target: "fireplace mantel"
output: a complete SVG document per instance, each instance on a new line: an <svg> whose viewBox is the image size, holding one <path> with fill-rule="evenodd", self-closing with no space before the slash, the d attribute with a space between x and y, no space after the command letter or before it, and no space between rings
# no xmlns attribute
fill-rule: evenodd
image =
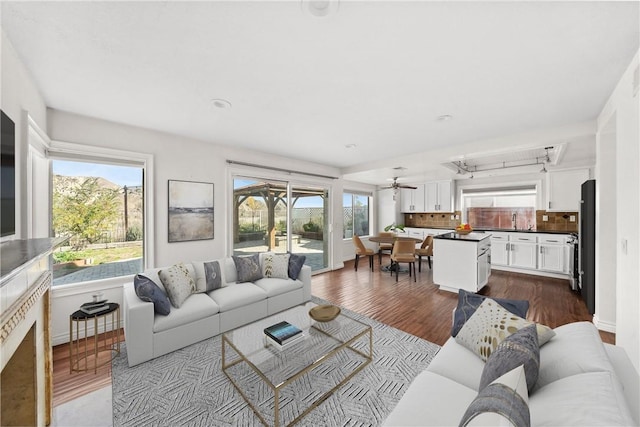
<svg viewBox="0 0 640 427"><path fill-rule="evenodd" d="M51 266L51 253L56 243L54 239L42 239L14 240L0 244L0 325L1 411L0 418L3 424L12 425L36 425L41 426L50 424L52 411L52 352L50 330L50 289L52 281Z"/></svg>

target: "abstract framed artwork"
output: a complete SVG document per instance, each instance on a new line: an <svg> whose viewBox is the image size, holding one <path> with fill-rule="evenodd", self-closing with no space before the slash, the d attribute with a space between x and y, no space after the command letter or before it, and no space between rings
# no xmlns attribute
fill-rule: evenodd
<svg viewBox="0 0 640 427"><path fill-rule="evenodd" d="M174 180L168 180L168 239L169 243L188 241L214 239L214 184L210 183Z"/></svg>

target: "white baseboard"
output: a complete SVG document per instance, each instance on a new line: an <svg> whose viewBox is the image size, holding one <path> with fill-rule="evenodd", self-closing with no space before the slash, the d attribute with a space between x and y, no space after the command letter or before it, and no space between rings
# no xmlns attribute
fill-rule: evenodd
<svg viewBox="0 0 640 427"><path fill-rule="evenodd" d="M611 322L607 322L600 319L598 317L595 313L592 321L598 330L606 331L604 332L616 333L616 324Z"/></svg>

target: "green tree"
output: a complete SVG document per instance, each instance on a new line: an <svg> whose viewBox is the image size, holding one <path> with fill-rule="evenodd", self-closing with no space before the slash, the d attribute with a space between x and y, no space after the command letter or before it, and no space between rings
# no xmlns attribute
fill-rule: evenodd
<svg viewBox="0 0 640 427"><path fill-rule="evenodd" d="M100 239L102 229L109 228L117 220L118 212L118 199L119 193L118 189L111 189L99 185L98 178L93 177L84 179L81 183L73 185L68 181L58 182L58 185L54 185L53 198L53 225L57 236L76 236L89 243L94 243Z"/></svg>

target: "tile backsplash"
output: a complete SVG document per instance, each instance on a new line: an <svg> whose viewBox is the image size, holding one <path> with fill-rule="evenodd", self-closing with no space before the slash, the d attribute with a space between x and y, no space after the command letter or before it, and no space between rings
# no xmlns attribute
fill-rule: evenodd
<svg viewBox="0 0 640 427"><path fill-rule="evenodd" d="M455 211L457 212L435 213L411 213L413 214L405 213L404 216L404 225L408 227L437 228L454 228L461 222L460 219L451 219L452 216L456 216L461 217L461 211Z"/></svg>
<svg viewBox="0 0 640 427"><path fill-rule="evenodd" d="M557 231L578 232L579 222L579 212L548 212L544 210L536 210L536 219L537 231ZM547 216L547 221L543 221L543 216ZM573 215L575 221L571 221Z"/></svg>

